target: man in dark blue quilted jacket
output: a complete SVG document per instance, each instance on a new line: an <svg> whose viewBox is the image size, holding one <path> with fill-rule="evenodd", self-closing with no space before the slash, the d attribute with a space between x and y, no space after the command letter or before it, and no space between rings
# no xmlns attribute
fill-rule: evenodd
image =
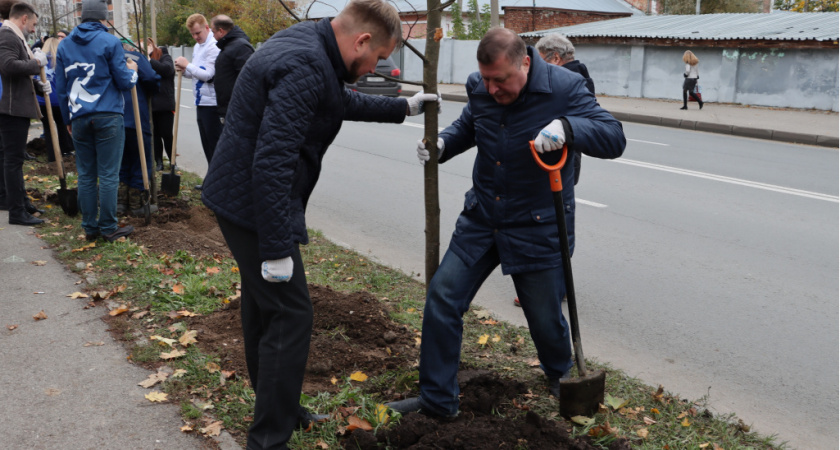
<svg viewBox="0 0 840 450"><path fill-rule="evenodd" d="M222 232L238 264L242 281L241 311L247 366L256 397L254 421L249 430L247 449L284 448L296 426L312 418L298 404L309 349L313 312L298 244L308 243L304 214L306 205L318 178L324 154L345 120L400 123L408 115L420 114L423 101L437 101L437 95L420 93L408 99L370 96L345 89L345 84L375 70L377 61L389 57L402 34L398 12L384 0L351 0L333 21L304 22L275 34L248 59L235 83L223 131L203 183L202 200L216 213Z"/></svg>
<svg viewBox="0 0 840 450"><path fill-rule="evenodd" d="M582 151L592 157L610 159L622 156L626 143L621 123L599 105L582 76L544 61L533 47L527 47L520 37L509 29L493 28L481 40L477 53L479 72L471 74L466 83L468 102L459 118L441 133L437 143L439 162L443 163L476 146L472 188L466 193L465 202L447 251L429 285L423 317L419 378L420 396L387 404L401 413L420 411L434 416L455 417L459 409L459 385L457 380L463 329L463 316L483 282L500 264L503 274L511 276L552 395L559 396L560 379L567 377L573 364L569 328L562 312L561 301L566 292L557 225L553 198L548 175L539 168L530 151L529 140L553 164L565 144L569 152ZM574 167L570 161L561 170L563 203L570 245L574 245ZM421 161L429 160L430 152L421 140L417 150Z"/></svg>

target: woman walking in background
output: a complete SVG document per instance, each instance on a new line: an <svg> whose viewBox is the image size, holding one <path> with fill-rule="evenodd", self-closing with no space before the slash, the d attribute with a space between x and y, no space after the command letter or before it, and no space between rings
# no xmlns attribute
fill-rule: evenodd
<svg viewBox="0 0 840 450"><path fill-rule="evenodd" d="M688 94L698 103L701 110L703 107L703 102L694 92L699 77L698 58L690 50L686 50L683 56L683 60L685 64L683 91L683 100L684 104L681 110L687 110Z"/></svg>
<svg viewBox="0 0 840 450"><path fill-rule="evenodd" d="M175 69L174 63L166 47L157 47L153 39L148 37L148 53L150 57L150 63L155 72L161 76L160 88L157 94L152 97L152 111L154 154L156 170L163 171L163 154L164 148L171 164L172 159L173 135L175 100L175 89L174 85Z"/></svg>
<svg viewBox="0 0 840 450"><path fill-rule="evenodd" d="M44 43L42 49L47 57L46 76L53 89L49 96L61 153L66 156L74 153L74 146L71 138L63 121L58 98L55 87L55 61L59 39L50 37ZM46 102L43 96L37 96L42 116L41 120L43 125L47 159L50 162L55 161L55 157L52 144L52 137L46 107ZM41 76L36 76L37 80Z"/></svg>

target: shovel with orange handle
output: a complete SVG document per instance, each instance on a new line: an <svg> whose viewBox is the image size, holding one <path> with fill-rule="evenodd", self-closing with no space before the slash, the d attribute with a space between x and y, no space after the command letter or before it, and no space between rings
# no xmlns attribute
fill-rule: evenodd
<svg viewBox="0 0 840 450"><path fill-rule="evenodd" d="M560 415L566 418L577 416L593 416L604 401L605 391L605 374L602 370L588 371L585 364L580 335L570 253L562 194L562 180L561 171L567 159L568 149L565 144L562 149L562 156L559 162L553 165L543 162L532 140L530 146L533 157L539 166L545 171L549 173L550 185L553 195L557 226L559 235L571 331L576 363L578 370L578 378L572 378L560 379Z"/></svg>

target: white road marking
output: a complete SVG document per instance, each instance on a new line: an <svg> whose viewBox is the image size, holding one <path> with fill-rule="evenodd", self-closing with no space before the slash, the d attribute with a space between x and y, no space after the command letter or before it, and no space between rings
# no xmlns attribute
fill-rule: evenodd
<svg viewBox="0 0 840 450"><path fill-rule="evenodd" d="M634 139L627 138L628 141L637 142L655 145L666 146L670 146L670 144L661 143L649 141Z"/></svg>
<svg viewBox="0 0 840 450"><path fill-rule="evenodd" d="M616 159L611 161L618 163L668 172L732 184L797 196L836 203L840 203L840 198L836 196L791 188L729 177L667 166L626 159Z"/></svg>

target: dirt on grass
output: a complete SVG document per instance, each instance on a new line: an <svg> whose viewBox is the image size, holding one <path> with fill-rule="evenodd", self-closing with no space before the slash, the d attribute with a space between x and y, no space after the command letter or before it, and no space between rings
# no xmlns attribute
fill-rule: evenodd
<svg viewBox="0 0 840 450"><path fill-rule="evenodd" d="M460 413L454 420L442 420L415 413L404 415L399 423L376 434L358 429L346 434L341 441L344 448L361 449L571 449L596 449L588 437L570 437L568 422L544 418L522 406L524 397L532 395L520 380L500 377L496 372L461 368L459 380L462 395ZM416 369L419 353L415 332L389 319L389 304L366 292L344 293L323 286L309 285L314 311L314 325L303 389L309 395L340 390L341 381L333 385L333 379L341 380L358 370L372 377L390 371ZM153 251L171 254L178 250L185 250L196 256L230 255L214 216L207 208L190 206L182 200L160 197L160 211L152 215L152 224L145 225L143 218L128 218L126 222L136 226L131 239ZM248 378L242 334L239 299L211 315L189 318L189 328L198 331L197 344L207 353L217 355L224 370L233 370L238 377ZM391 388L382 393L385 400L398 399L406 392ZM628 441L620 440L609 445L612 450L630 449ZM109 320L113 328L119 328L116 320Z"/></svg>

